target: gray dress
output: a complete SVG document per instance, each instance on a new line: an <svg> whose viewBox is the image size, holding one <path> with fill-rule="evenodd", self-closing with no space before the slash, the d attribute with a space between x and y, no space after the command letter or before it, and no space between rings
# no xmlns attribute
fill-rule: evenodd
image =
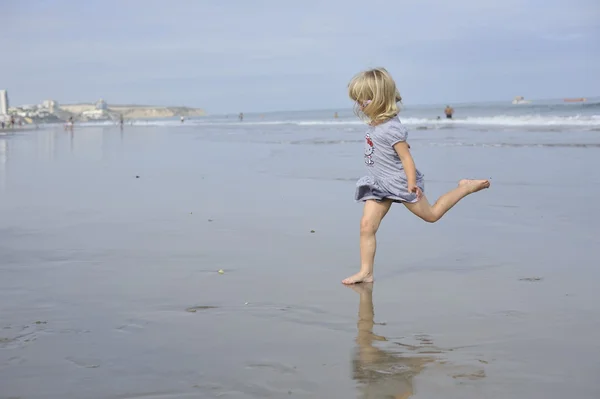
<svg viewBox="0 0 600 399"><path fill-rule="evenodd" d="M358 201L391 199L395 202L405 202L412 203L417 202L417 195L408 191L407 177L402 163L394 148L395 143L407 141L408 132L397 116L381 124L374 126L370 126L365 137L364 161L369 174L359 179L356 185L355 199ZM424 175L416 170L416 184L424 193Z"/></svg>

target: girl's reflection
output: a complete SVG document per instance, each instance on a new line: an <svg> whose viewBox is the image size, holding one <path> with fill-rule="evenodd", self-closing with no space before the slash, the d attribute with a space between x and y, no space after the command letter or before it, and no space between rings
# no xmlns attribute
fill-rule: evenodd
<svg viewBox="0 0 600 399"><path fill-rule="evenodd" d="M385 337L373 334L373 328L374 324L373 283L364 283L349 286L360 295L358 318L358 329L356 353L353 360L353 378L360 383L359 389L363 398L385 398L404 399L409 398L414 394L413 379L428 363L433 362L432 358L412 356L396 352L380 349L374 345L375 341L388 341Z"/></svg>

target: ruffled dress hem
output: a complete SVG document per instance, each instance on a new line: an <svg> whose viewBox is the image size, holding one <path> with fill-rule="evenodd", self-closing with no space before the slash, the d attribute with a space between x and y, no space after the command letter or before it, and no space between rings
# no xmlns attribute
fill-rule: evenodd
<svg viewBox="0 0 600 399"><path fill-rule="evenodd" d="M417 195L408 191L407 185L403 185L401 192L391 193L379 184L370 176L365 176L357 182L355 196L355 201L360 202L364 202L368 200L375 200L379 202L383 201L384 199L388 199L398 203L417 203ZM423 178L417 180L417 185L424 194L425 191Z"/></svg>

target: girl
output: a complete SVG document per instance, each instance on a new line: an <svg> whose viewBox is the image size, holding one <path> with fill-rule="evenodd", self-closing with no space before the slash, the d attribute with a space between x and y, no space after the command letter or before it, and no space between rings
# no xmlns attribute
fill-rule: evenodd
<svg viewBox="0 0 600 399"><path fill-rule="evenodd" d="M360 226L360 245L361 267L359 272L343 280L344 285L373 281L373 267L376 248L376 233L382 220L394 202L402 203L414 214L427 222L436 222L451 208L463 198L472 193L488 188L490 184L488 180L461 180L456 188L440 197L434 205L430 205L424 193L424 183L423 176L416 168L407 143L407 130L401 123L398 117L399 110L397 104L401 99L394 80L384 68L377 68L357 74L349 84L349 96L355 102L357 114L368 121L369 126L365 139L364 160L369 174L358 181L355 196L356 200L364 202L364 208Z"/></svg>

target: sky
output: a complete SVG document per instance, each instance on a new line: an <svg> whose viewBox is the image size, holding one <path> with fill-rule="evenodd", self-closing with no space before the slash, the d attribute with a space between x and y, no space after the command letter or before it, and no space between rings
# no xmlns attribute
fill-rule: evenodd
<svg viewBox="0 0 600 399"><path fill-rule="evenodd" d="M68 0L0 0L2 19L0 27L0 88L8 89L11 105L40 103L47 98L63 103L92 102L102 98L111 104L184 105L203 108L209 113L265 112L279 110L329 109L352 106L347 96L347 84L354 74L367 68L383 66L395 77L405 105L512 100L517 94L532 99L600 96L600 0L417 0L300 0L116 0L94 1Z"/></svg>

